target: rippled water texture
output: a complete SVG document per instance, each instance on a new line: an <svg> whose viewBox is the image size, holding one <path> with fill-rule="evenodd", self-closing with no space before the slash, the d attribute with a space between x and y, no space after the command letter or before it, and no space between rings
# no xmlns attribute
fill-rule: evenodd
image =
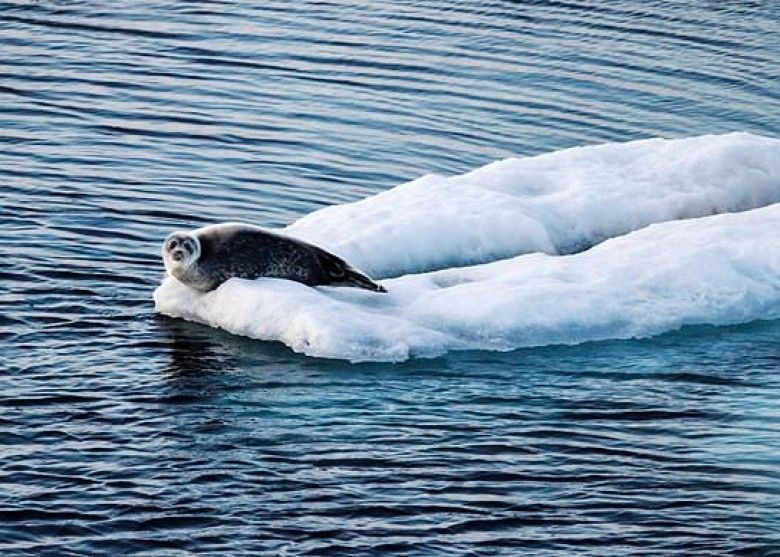
<svg viewBox="0 0 780 557"><path fill-rule="evenodd" d="M120 6L87 2L1 2L0 7L0 547L1 555L152 554L508 555L771 554L780 549L779 321L688 329L653 339L499 353L469 352L399 365L356 365L296 356L280 345L255 342L154 314L151 294L163 274L157 244L169 230L228 219L279 227L318 207L353 200L429 172L453 174L511 155L535 154L576 145L658 136L679 137L739 130L780 137L780 5L775 2L364 2L158 3L139 1Z"/></svg>

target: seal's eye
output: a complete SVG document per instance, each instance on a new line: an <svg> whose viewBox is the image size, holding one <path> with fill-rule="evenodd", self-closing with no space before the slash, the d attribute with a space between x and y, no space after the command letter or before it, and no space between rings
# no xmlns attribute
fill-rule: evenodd
<svg viewBox="0 0 780 557"><path fill-rule="evenodd" d="M169 241L167 248L169 251L177 247L178 243L178 240L174 239L173 239Z"/></svg>
<svg viewBox="0 0 780 557"><path fill-rule="evenodd" d="M185 241L182 243L182 247L183 247L185 251L187 251L190 256L194 253L194 247L191 241Z"/></svg>

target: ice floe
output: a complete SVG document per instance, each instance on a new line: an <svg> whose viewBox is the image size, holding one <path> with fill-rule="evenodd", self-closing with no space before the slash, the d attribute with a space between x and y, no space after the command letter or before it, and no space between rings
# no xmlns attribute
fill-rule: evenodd
<svg viewBox="0 0 780 557"><path fill-rule="evenodd" d="M157 312L192 320L258 339L282 341L298 353L357 361L399 361L414 357L432 357L452 350L475 349L508 350L524 347L646 337L696 324L729 324L780 317L780 202L780 176L780 141L742 133L677 140L650 140L573 149L535 157L502 161L453 178L425 177L361 201L317 211L288 227L287 232L329 248L375 276L402 276L382 281L390 293L381 295L349 288L311 287L278 279L230 280L211 293L200 294L167 277L154 294ZM569 255L553 255L597 243L593 248ZM494 262L459 267L486 259ZM439 271L407 274L445 266ZM729 211L741 212L694 218Z"/></svg>
<svg viewBox="0 0 780 557"><path fill-rule="evenodd" d="M159 312L223 328L234 333L260 339L282 341L296 351L310 355L359 361L398 361L417 356L435 356L453 349L508 349L553 344L574 344L588 341L646 337L694 324L729 324L780 317L780 204L746 212L658 224L605 242L585 252L567 256L529 254L487 264L400 277L383 281L390 294L375 294L355 289L312 288L279 279L242 280L233 278L212 293L200 294L168 277L154 295Z"/></svg>

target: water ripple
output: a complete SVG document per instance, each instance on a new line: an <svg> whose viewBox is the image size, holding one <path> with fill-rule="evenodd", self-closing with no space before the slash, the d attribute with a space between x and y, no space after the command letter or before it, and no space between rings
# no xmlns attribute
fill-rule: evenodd
<svg viewBox="0 0 780 557"><path fill-rule="evenodd" d="M725 2L696 5L673 1L446 2L421 0L370 6L351 1L255 4L226 1L171 4L142 0L115 11L85 3L4 2L0 18L0 243L0 552L4 555L162 554L431 555L773 554L780 538L780 479L777 405L780 326L775 322L725 328L696 328L642 342L615 342L499 354L466 353L398 366L311 361L275 344L258 343L153 315L150 294L160 278L159 241L171 229L233 219L277 227L321 206L349 201L429 172L458 173L504 156L533 154L576 145L660 135L674 137L738 130L780 136L780 40L778 4Z"/></svg>

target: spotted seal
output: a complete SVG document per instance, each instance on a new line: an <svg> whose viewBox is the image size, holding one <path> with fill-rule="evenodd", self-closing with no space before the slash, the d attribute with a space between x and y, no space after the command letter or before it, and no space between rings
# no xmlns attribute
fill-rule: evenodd
<svg viewBox="0 0 780 557"><path fill-rule="evenodd" d="M213 225L190 231L177 231L170 234L163 243L162 254L166 270L172 276L184 284L200 291L206 292L214 289L230 278L235 277L247 279L266 277L289 279L310 286L324 285L357 287L377 292L386 292L386 289L352 267L341 258L312 244L255 226L235 223Z"/></svg>

